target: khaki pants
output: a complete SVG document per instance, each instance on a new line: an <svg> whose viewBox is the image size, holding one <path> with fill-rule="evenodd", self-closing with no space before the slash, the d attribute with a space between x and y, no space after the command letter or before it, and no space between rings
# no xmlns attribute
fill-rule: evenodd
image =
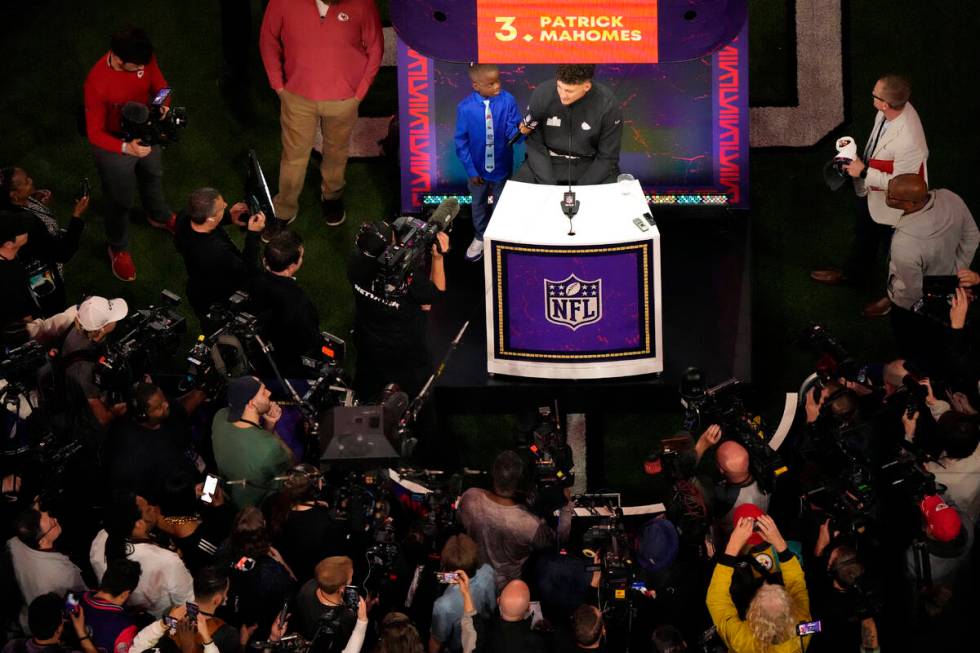
<svg viewBox="0 0 980 653"><path fill-rule="evenodd" d="M344 176L351 133L358 116L357 111L358 102L356 98L336 101L312 101L284 90L280 93L282 150L278 193L273 199L277 215L280 219L289 219L297 216L299 196L302 190L311 150L314 144L318 122L323 135L321 198L328 200L341 198L345 183Z"/></svg>

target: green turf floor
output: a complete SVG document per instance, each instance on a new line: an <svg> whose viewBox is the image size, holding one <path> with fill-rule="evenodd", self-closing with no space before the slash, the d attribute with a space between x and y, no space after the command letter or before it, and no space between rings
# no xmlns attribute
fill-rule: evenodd
<svg viewBox="0 0 980 653"><path fill-rule="evenodd" d="M886 71L905 72L913 82L913 102L921 115L930 144L930 182L959 192L972 207L980 200L977 176L980 143L973 122L977 107L978 14L972 2L843 1L846 123L813 148L751 151L752 209L743 217L753 222L754 376L764 395L775 402L780 392L793 389L812 365L812 358L792 345L797 333L808 321L824 321L856 351L873 358L887 356L892 345L887 320L867 321L858 315L865 297L850 289L821 287L809 282L808 270L839 259L847 243L853 200L845 190L833 195L821 185L820 165L832 155L832 138L847 133L863 141L873 121L870 92L876 78ZM181 142L165 153L165 188L171 204L177 208L193 188L211 184L236 200L242 188L242 164L248 148L256 149L273 186L279 162L278 102L265 82L253 34L240 37L252 43L254 121L244 124L233 117L218 89L221 67L218 3L187 0L103 0L75 1L38 0L0 4L0 125L0 163L24 166L40 186L52 189L60 215L68 216L69 200L83 175L98 183L89 146L79 130L83 79L92 64L106 51L110 32L127 23L145 26L154 40L163 72L175 90L175 103L187 106L191 120ZM307 244L306 263L298 278L320 307L324 328L343 336L351 326L352 302L343 274L346 253L359 222L389 214L398 202L398 171L381 161L353 161L348 168L348 220L342 228L329 229L320 224L315 198L315 170L311 168L297 226ZM183 293L183 267L167 235L140 223L133 226L133 253L140 270L138 282L126 285L112 278L106 264L102 234L100 193L96 190L81 250L66 270L72 298L85 292L124 297L136 306L151 303L162 286ZM753 0L749 3L752 104L791 104L796 100L793 25L796 3L791 0ZM643 485L634 462L653 436L677 426L677 416L659 416L655 422L633 416L606 416L607 430L621 435L607 453L607 477L637 488ZM481 465L489 451L502 445L511 420L463 416L449 423L463 438L463 462ZM383 70L361 110L367 115L391 115L397 106L394 70ZM258 29L260 2L251 2Z"/></svg>

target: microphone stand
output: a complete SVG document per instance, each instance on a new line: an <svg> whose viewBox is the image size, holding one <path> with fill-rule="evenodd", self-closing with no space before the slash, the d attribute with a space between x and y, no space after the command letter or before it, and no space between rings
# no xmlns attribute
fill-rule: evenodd
<svg viewBox="0 0 980 653"><path fill-rule="evenodd" d="M568 191L565 192L561 204L562 211L569 218L569 236L575 236L576 234L574 230L573 219L579 210L581 204L576 198L575 192L572 190L571 173L572 166L571 162L572 124L572 108L569 104L568 111L568 147L566 152L568 180Z"/></svg>

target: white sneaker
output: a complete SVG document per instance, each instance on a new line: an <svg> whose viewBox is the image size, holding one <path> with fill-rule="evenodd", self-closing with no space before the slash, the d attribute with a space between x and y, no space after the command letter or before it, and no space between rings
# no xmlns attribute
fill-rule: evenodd
<svg viewBox="0 0 980 653"><path fill-rule="evenodd" d="M483 240L474 238L466 250L465 257L467 261L474 262L480 260L483 255Z"/></svg>

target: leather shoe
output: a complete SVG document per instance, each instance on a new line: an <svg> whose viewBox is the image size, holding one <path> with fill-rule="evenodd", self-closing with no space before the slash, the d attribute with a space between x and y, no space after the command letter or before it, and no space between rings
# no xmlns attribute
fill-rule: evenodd
<svg viewBox="0 0 980 653"><path fill-rule="evenodd" d="M891 301L888 297L884 297L867 305L862 311L862 315L868 318L881 317L886 315L891 311L892 307Z"/></svg>
<svg viewBox="0 0 980 653"><path fill-rule="evenodd" d="M846 276L841 272L837 270L815 270L810 272L810 278L816 282L831 285L838 285L846 281Z"/></svg>

